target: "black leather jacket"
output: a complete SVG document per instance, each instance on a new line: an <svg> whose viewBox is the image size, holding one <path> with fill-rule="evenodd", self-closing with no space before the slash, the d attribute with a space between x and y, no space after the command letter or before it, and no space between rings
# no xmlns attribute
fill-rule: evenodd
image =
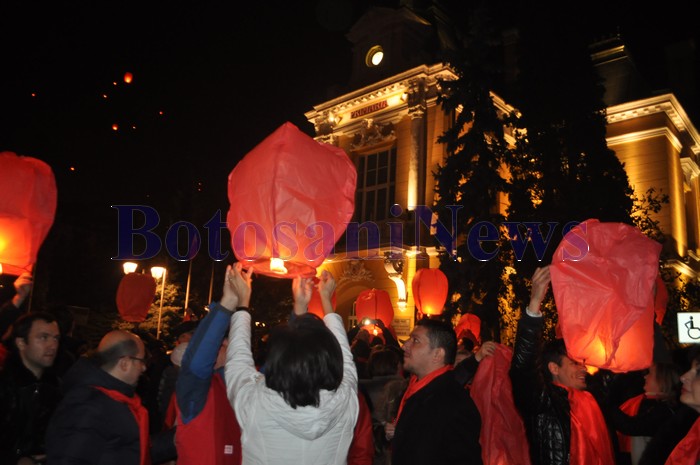
<svg viewBox="0 0 700 465"><path fill-rule="evenodd" d="M569 465L570 433L571 429L570 408L566 390L555 385L545 379L540 366L540 355L542 347L542 335L544 319L531 317L524 312L518 324L514 351L511 364L510 375L513 387L513 393L515 404L523 417L529 442L532 465Z"/></svg>
<svg viewBox="0 0 700 465"><path fill-rule="evenodd" d="M58 378L52 373L50 369L45 371L41 379L37 379L32 372L25 367L17 354L13 352L8 359L5 367L0 374L0 439L0 463L15 463L21 457L45 453L44 437L50 418L60 399L60 387Z"/></svg>

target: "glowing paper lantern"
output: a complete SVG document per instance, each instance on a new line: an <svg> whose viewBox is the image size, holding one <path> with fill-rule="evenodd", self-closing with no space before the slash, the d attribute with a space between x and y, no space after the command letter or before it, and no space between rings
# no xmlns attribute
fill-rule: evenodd
<svg viewBox="0 0 700 465"><path fill-rule="evenodd" d="M481 320L477 315L470 313L466 313L461 316L459 321L455 328L455 332L458 339L465 337L472 339L476 346L480 344L480 338Z"/></svg>
<svg viewBox="0 0 700 465"><path fill-rule="evenodd" d="M316 287L320 280L317 276L313 278L314 283L314 287L312 293L311 299L308 305L308 312L316 315L322 318L325 316L322 305L319 292ZM336 305L336 294L334 290L331 296L331 302L334 309Z"/></svg>
<svg viewBox="0 0 700 465"><path fill-rule="evenodd" d="M557 308L561 332L570 356L583 363L616 372L634 371L648 368L652 360L654 309L654 286L658 273L658 263L661 245L643 235L637 228L621 223L602 223L596 220L589 220L580 224L567 233L555 252L551 267L552 287Z"/></svg>
<svg viewBox="0 0 700 465"><path fill-rule="evenodd" d="M157 282L150 274L130 273L123 276L117 291L116 301L118 310L121 317L124 321L131 322L144 322L151 306L156 293Z"/></svg>
<svg viewBox="0 0 700 465"><path fill-rule="evenodd" d="M441 314L447 297L448 287L448 283L447 278L441 270L437 269L424 268L419 270L415 275L412 282L412 288L415 305L420 312L428 316Z"/></svg>
<svg viewBox="0 0 700 465"><path fill-rule="evenodd" d="M124 75L124 82L128 84L129 84L132 82L133 78L133 74L130 72L126 72Z"/></svg>
<svg viewBox="0 0 700 465"><path fill-rule="evenodd" d="M387 291L378 289L370 289L360 292L356 300L355 307L356 316L359 322L367 318L374 320L381 319L385 326L390 326L393 320L394 315L394 311L390 296Z"/></svg>
<svg viewBox="0 0 700 465"><path fill-rule="evenodd" d="M234 168L228 177L228 196L230 207L227 217L227 225L231 234L232 248L238 261L254 265L257 272L276 277L314 276L317 268L332 251L335 244L342 235L353 214L356 182L356 169L345 152L337 147L315 141L291 123L285 123L248 153Z"/></svg>
<svg viewBox="0 0 700 465"><path fill-rule="evenodd" d="M31 157L17 155L11 152L1 152L0 157L0 262L4 273L18 276L26 271L30 273L37 258L37 254L53 223L57 204L57 190L53 172L49 165L42 161Z"/></svg>

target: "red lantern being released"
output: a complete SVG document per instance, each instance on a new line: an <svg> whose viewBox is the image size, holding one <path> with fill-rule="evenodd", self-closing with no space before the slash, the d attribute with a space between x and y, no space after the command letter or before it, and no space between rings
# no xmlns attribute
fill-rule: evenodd
<svg viewBox="0 0 700 465"><path fill-rule="evenodd" d="M470 313L466 313L461 316L459 321L455 328L455 332L458 339L466 337L472 340L476 346L480 345L480 338L481 320L477 315Z"/></svg>
<svg viewBox="0 0 700 465"><path fill-rule="evenodd" d="M0 157L0 264L4 273L18 276L26 271L30 272L37 258L37 254L53 223L57 204L57 190L53 172L49 165L42 161L31 157L17 155L11 152L1 152Z"/></svg>
<svg viewBox="0 0 700 465"><path fill-rule="evenodd" d="M344 232L353 214L356 182L356 169L346 153L340 148L316 141L290 123L285 123L248 153L231 172L228 179L228 196L230 207L227 217L227 226L231 234L232 248L239 262L253 264L257 272L274 277L312 277Z"/></svg>
<svg viewBox="0 0 700 465"><path fill-rule="evenodd" d="M141 322L145 321L148 311L151 307L156 293L157 282L150 274L130 273L125 275L120 282L117 292L116 301L118 310L123 320L129 322Z"/></svg>
<svg viewBox="0 0 700 465"><path fill-rule="evenodd" d="M438 269L423 268L417 271L412 282L412 288L414 301L418 311L428 316L441 314L447 297L448 287L448 280L444 273Z"/></svg>
<svg viewBox="0 0 700 465"><path fill-rule="evenodd" d="M366 318L374 320L382 320L385 326L390 326L393 320L394 315L394 311L390 296L387 291L378 289L370 289L360 292L356 300L355 307L356 317L360 323Z"/></svg>
<svg viewBox="0 0 700 465"><path fill-rule="evenodd" d="M308 312L316 315L322 318L325 316L322 305L319 292L316 287L320 281L318 277L313 277L314 285L311 298L308 305ZM331 297L331 302L334 309L336 306L336 294L335 289Z"/></svg>
<svg viewBox="0 0 700 465"><path fill-rule="evenodd" d="M555 252L551 267L552 288L556 304L561 332L569 354L572 358L592 366L617 372L635 371L648 368L652 360L654 308L654 287L659 269L658 261L662 245L646 237L637 229L624 223L602 223L596 220L588 220L578 225L566 234Z"/></svg>

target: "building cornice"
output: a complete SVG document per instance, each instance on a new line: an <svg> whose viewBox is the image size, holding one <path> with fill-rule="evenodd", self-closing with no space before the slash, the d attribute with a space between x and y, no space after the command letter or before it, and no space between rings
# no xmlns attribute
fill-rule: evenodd
<svg viewBox="0 0 700 465"><path fill-rule="evenodd" d="M655 114L664 113L674 126L679 133L687 133L693 143L689 148L695 156L700 155L700 135L685 111L673 93L670 93L660 95L608 107L606 111L607 124L613 124Z"/></svg>

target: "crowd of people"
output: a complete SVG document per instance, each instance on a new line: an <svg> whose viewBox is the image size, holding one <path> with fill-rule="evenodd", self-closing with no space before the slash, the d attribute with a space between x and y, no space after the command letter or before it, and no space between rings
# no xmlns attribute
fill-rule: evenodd
<svg viewBox="0 0 700 465"><path fill-rule="evenodd" d="M296 277L292 281L293 308L287 321L269 331L264 356L254 353L252 323L256 311L250 307L254 268L237 263L227 268L220 299L210 304L205 318L182 326L169 358L154 362L143 339L131 331L111 330L87 353L66 349L69 332L50 311L24 311L32 285L31 274L17 277L14 296L0 308L0 465L116 464L129 465L345 464L354 465L496 464L491 448L524 449L524 455L510 454L512 465L700 465L700 349L685 350L683 358L653 360L647 370L628 373L588 373L585 366L569 356L563 339L544 341L545 317L541 308L552 281L547 267L538 268L532 277L530 301L521 309L514 348L472 338L458 338L452 323L434 317L417 320L408 338L401 344L382 320L373 321L382 337L370 333L359 324L348 331L332 305L336 282L331 273L323 270L317 279ZM313 292L318 292L324 313L322 318L307 311ZM484 402L500 407L505 422L520 425L504 428ZM494 372L498 386L484 393L483 378Z"/></svg>

